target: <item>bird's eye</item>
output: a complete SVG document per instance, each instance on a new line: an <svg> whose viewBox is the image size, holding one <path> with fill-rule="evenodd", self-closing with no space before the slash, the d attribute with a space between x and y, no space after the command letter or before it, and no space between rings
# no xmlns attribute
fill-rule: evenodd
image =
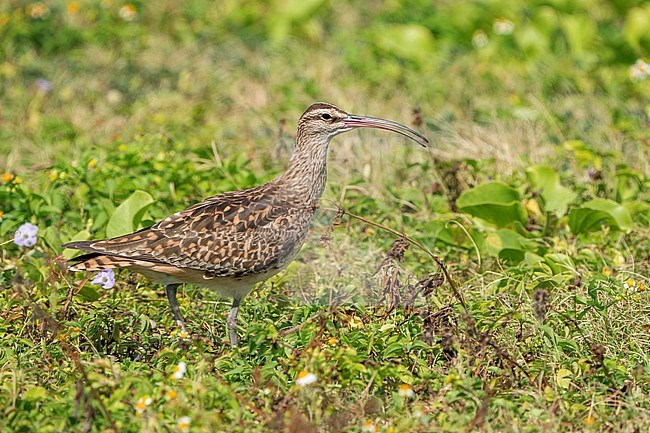
<svg viewBox="0 0 650 433"><path fill-rule="evenodd" d="M321 113L321 119L322 119L327 121L332 120L332 116L331 115L327 113L323 113L322 115Z"/></svg>

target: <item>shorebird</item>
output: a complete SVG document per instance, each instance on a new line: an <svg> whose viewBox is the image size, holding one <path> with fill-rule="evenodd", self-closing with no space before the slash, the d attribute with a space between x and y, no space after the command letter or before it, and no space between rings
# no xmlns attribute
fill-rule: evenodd
<svg viewBox="0 0 650 433"><path fill-rule="evenodd" d="M309 227L325 187L327 172L326 166L329 143L334 136L357 128L368 127L397 132L425 147L429 141L419 133L403 125L384 119L349 114L332 104L320 102L312 105L303 113L298 122L295 150L285 173L264 184L247 190L231 191L216 195L170 216L151 226L129 234L110 239L70 242L62 247L90 252L68 261L69 269L75 271L92 271L113 268L127 268L163 285L176 322L187 335L187 330L177 302L177 287L183 283L191 283L215 290L221 297L234 299L226 320L231 346L238 345L237 318L240 303L256 283L263 281L283 270L293 261L307 236Z"/></svg>

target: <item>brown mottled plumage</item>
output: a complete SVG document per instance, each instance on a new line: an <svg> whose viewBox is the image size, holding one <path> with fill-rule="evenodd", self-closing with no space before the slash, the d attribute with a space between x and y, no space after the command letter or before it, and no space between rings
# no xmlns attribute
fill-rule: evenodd
<svg viewBox="0 0 650 433"><path fill-rule="evenodd" d="M112 268L128 268L166 286L166 293L178 324L186 332L184 323L176 299L176 287L182 283L192 283L213 289L223 296L235 300L227 319L231 344L237 345L236 321L239 303L252 289L253 285L281 271L293 260L306 238L311 221L326 183L326 163L329 141L334 136L358 127L372 127L400 133L424 146L427 141L422 135L402 125L381 119L351 115L330 104L317 102L307 109L298 122L296 148L286 172L265 184L246 190L228 192L214 196L166 218L152 226L127 235L105 240L71 242L63 246L91 252L71 260L69 268L75 271L91 271Z"/></svg>

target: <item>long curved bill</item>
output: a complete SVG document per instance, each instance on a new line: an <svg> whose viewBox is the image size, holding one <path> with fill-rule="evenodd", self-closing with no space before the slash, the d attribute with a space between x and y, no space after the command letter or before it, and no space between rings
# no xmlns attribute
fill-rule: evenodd
<svg viewBox="0 0 650 433"><path fill-rule="evenodd" d="M429 143L428 139L419 133L405 126L395 122L383 119L357 115L348 115L343 121L345 125L351 128L366 127L381 129L391 131L402 135L414 141L424 147Z"/></svg>

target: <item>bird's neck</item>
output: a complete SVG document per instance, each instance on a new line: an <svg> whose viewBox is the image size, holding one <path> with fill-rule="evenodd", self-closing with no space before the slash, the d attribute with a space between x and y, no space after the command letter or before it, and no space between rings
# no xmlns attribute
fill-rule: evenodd
<svg viewBox="0 0 650 433"><path fill-rule="evenodd" d="M294 153L291 158L288 169L282 176L284 181L289 189L302 199L311 204L317 202L323 194L327 177L327 156L329 144L329 137L305 137L301 135L299 130L296 142L296 147Z"/></svg>

